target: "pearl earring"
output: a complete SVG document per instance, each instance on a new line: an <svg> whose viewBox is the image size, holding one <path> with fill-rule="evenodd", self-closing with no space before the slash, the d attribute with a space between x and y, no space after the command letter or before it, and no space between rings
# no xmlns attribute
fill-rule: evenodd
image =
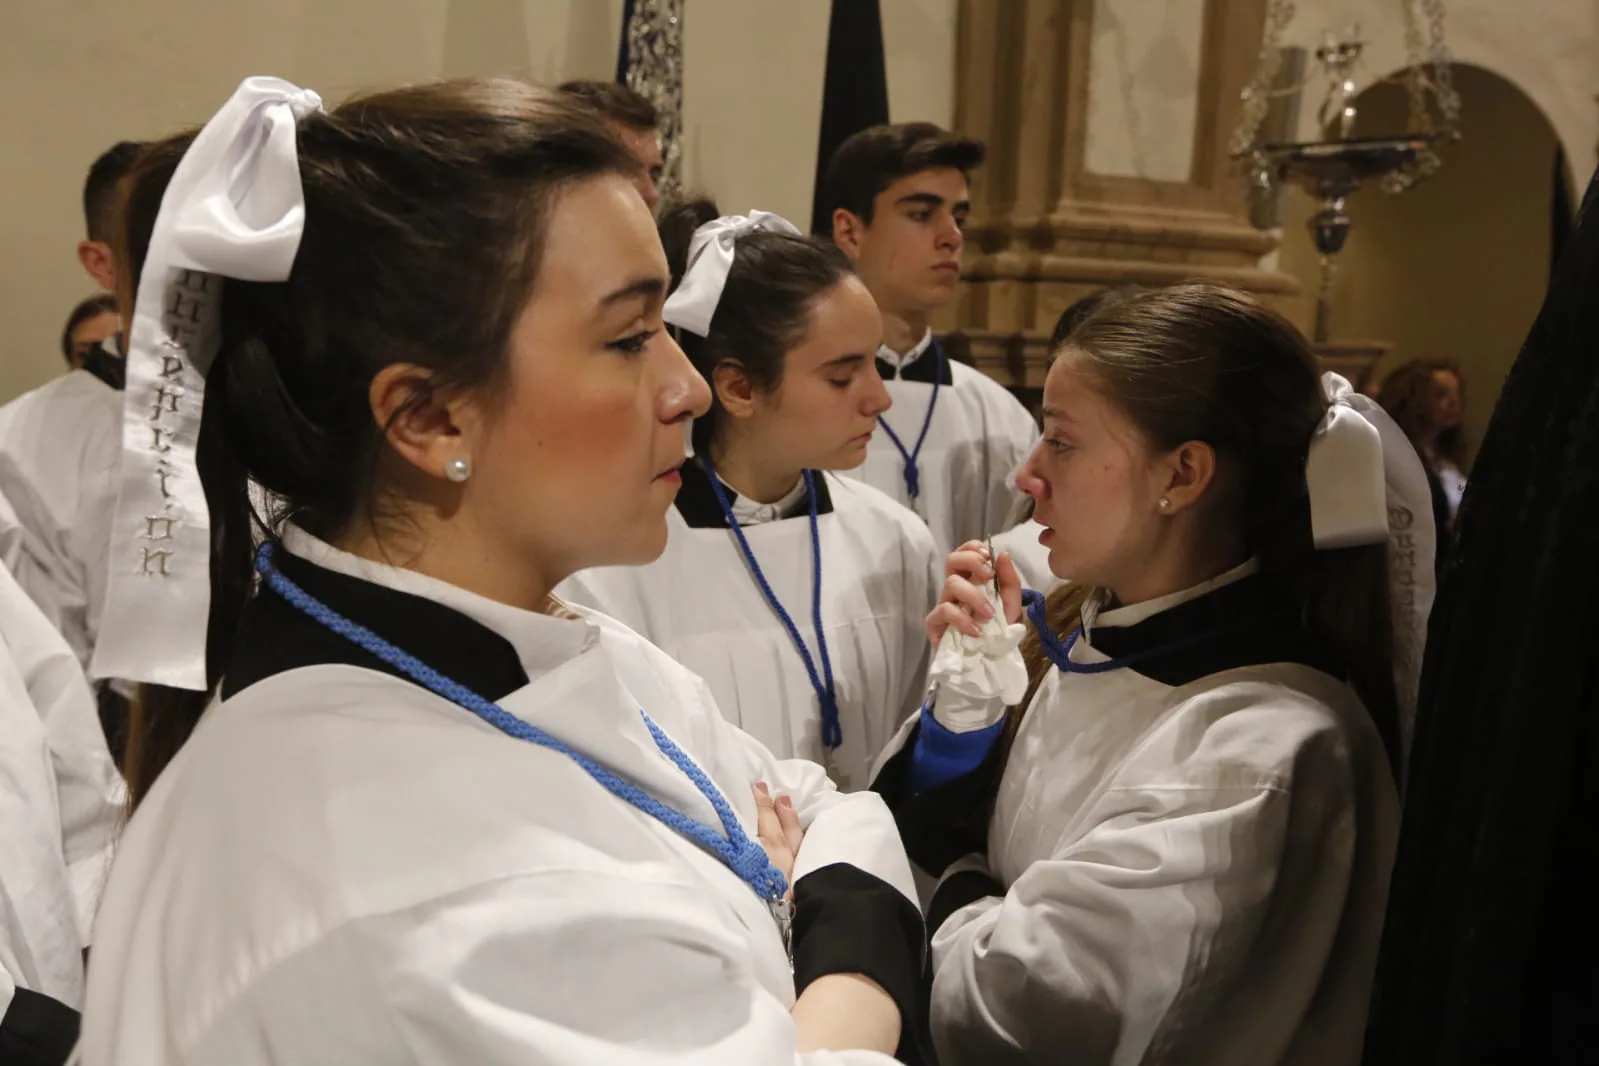
<svg viewBox="0 0 1599 1066"><path fill-rule="evenodd" d="M1159 501L1159 508L1163 511L1169 510L1171 506L1171 501L1167 498L1162 497Z"/></svg>
<svg viewBox="0 0 1599 1066"><path fill-rule="evenodd" d="M449 460L446 465L445 474L448 480L455 483L465 483L471 475L471 467L470 460L463 456L458 456Z"/></svg>

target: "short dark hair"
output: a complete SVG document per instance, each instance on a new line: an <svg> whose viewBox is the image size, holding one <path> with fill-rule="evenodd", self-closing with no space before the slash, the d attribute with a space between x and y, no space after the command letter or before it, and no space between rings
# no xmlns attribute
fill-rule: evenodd
<svg viewBox="0 0 1599 1066"><path fill-rule="evenodd" d="M557 91L577 99L591 107L608 119L635 130L655 130L659 121L659 114L655 106L644 96L623 83L588 80L570 80L558 86Z"/></svg>
<svg viewBox="0 0 1599 1066"><path fill-rule="evenodd" d="M113 237L117 189L119 182L133 167L144 147L141 142L123 141L112 146L95 159L88 171L82 193L86 233L89 240L109 242Z"/></svg>
<svg viewBox="0 0 1599 1066"><path fill-rule="evenodd" d="M71 365L74 353L74 343L73 336L76 329L84 323L106 312L116 313L118 309L115 297L108 293L101 293L82 300L72 310L64 327L61 339L61 348L63 356Z"/></svg>
<svg viewBox="0 0 1599 1066"><path fill-rule="evenodd" d="M910 175L937 168L952 168L968 174L982 164L987 153L983 142L947 131L929 122L874 126L848 137L835 152L824 175L823 218L828 220L839 207L852 212L868 224L873 221L875 198L894 182Z"/></svg>

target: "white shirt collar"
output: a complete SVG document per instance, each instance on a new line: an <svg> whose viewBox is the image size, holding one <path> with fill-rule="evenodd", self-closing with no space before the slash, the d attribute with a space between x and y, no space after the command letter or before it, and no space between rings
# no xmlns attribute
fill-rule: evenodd
<svg viewBox="0 0 1599 1066"><path fill-rule="evenodd" d="M1251 559L1207 581L1183 590L1135 604L1102 611L1106 593L1097 593L1085 602L1082 613L1084 634L1091 637L1091 628L1096 623L1114 627L1125 627L1137 624L1157 614L1253 575L1259 571L1259 559Z"/></svg>
<svg viewBox="0 0 1599 1066"><path fill-rule="evenodd" d="M907 352L902 355L896 352L885 344L879 347L878 358L894 367L897 373L902 371L905 367L914 362L929 350L933 341L933 332L929 326L919 342Z"/></svg>
<svg viewBox="0 0 1599 1066"><path fill-rule="evenodd" d="M733 516L741 526L750 526L780 520L792 513L805 496L805 483L803 475L782 498L769 504L762 504L737 494L737 490L718 476L718 480L734 495L731 506Z"/></svg>
<svg viewBox="0 0 1599 1066"><path fill-rule="evenodd" d="M282 546L294 555L321 568L436 602L468 617L505 638L513 647L531 679L562 665L588 649L599 639L599 629L552 596L553 614L533 612L494 601L411 570L368 560L341 550L313 536L291 523L283 529ZM421 656L421 649L410 649Z"/></svg>

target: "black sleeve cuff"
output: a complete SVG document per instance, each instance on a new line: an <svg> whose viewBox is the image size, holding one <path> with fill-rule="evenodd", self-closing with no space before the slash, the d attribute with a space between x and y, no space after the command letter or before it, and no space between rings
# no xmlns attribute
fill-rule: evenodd
<svg viewBox="0 0 1599 1066"><path fill-rule="evenodd" d="M860 974L877 983L894 1001L901 1015L901 1043L897 1055L903 1063L931 1063L927 1040L928 973L925 929L917 906L885 881L848 864L835 863L800 878L794 886L793 946L796 995L822 976L845 973Z"/></svg>
<svg viewBox="0 0 1599 1066"><path fill-rule="evenodd" d="M76 1044L79 1035L80 1017L78 1012L45 995L18 987L0 1022L0 1062L8 1066L62 1066Z"/></svg>
<svg viewBox="0 0 1599 1066"><path fill-rule="evenodd" d="M909 857L920 869L936 877L963 855L987 852L989 809L1004 764L997 743L982 763L971 772L919 793L912 793L908 785L909 769L921 726L919 722L902 747L883 767L871 785L892 812Z"/></svg>
<svg viewBox="0 0 1599 1066"><path fill-rule="evenodd" d="M931 937L957 911L974 902L989 897L1002 897L1006 894L1003 885L983 870L965 870L950 877L938 886L928 907L927 928Z"/></svg>

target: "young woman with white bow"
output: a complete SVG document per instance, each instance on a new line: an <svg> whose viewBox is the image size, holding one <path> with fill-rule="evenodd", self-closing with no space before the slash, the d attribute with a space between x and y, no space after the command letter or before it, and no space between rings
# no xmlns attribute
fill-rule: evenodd
<svg viewBox="0 0 1599 1066"><path fill-rule="evenodd" d="M684 485L670 514L667 550L649 566L585 571L563 586L562 593L623 620L704 678L724 714L779 755L823 761L841 788L865 788L870 762L925 696L928 650L920 622L935 602L941 566L931 533L914 513L866 483L833 474L862 464L879 415L892 403L874 364L883 328L873 299L837 248L806 237L772 213L718 217L715 205L699 200L668 211L660 222L663 241L676 286L663 311L689 357L713 387L713 407L693 425L694 460L683 471Z"/></svg>
<svg viewBox="0 0 1599 1066"><path fill-rule="evenodd" d="M515 81L463 81L361 96L324 113L315 96L275 79L251 78L198 136L152 147L132 181L126 254L139 285L128 362L125 449L106 626L95 654L105 672L148 682L136 708L129 771L135 805L97 922L80 1051L84 1066L509 1063L888 1066L895 1048L913 1059L925 941L904 852L878 797L837 793L816 764L780 760L723 719L699 679L617 621L555 600L550 589L580 567L647 562L663 550L688 421L708 407L707 387L661 326L668 270L628 152L583 105ZM257 552L251 488L280 505Z"/></svg>
<svg viewBox="0 0 1599 1066"><path fill-rule="evenodd" d="M1026 695L1007 711L1001 699L948 708L942 698L905 729L874 784L891 802L915 864L940 879L928 910L935 969L931 1014L933 1039L944 1064L1357 1064L1397 825L1398 734L1387 564L1388 503L1381 431L1350 404L1346 385L1331 404L1310 349L1295 328L1242 293L1198 284L1126 295L1095 310L1074 331L1046 378L1044 439L1018 480L1035 499L1052 570L1076 580L1046 598L1027 597ZM972 544L950 555L944 600L927 619L935 642L951 627L974 639L999 623L1023 620L1023 599L1011 562Z"/></svg>

